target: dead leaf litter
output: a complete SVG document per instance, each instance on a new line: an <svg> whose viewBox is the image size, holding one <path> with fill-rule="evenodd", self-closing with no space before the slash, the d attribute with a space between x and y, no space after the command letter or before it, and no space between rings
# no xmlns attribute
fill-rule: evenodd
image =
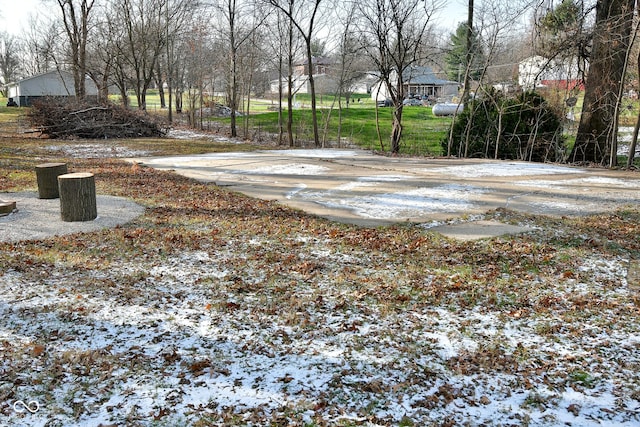
<svg viewBox="0 0 640 427"><path fill-rule="evenodd" d="M30 241L0 243L0 426L74 426L117 425L157 426L262 425L348 426L427 425L633 426L640 424L640 304L625 275L632 259L640 254L640 214L635 208L599 216L555 219L500 210L482 217L530 227L529 233L471 242L454 241L415 225L369 228L335 224L271 202L256 200L165 172L133 168L121 161L84 160L117 195L130 197L147 207L146 213L128 224L107 230Z"/></svg>

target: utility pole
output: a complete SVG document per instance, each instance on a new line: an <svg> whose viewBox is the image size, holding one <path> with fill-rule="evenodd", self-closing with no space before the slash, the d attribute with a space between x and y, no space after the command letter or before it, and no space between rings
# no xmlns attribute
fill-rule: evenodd
<svg viewBox="0 0 640 427"><path fill-rule="evenodd" d="M474 4L474 0L468 0L468 17L467 22L466 45L466 67L464 79L462 102L464 103L464 108L468 108L468 103L470 96L470 83L471 65L473 58L472 46L474 37L473 36L473 26Z"/></svg>

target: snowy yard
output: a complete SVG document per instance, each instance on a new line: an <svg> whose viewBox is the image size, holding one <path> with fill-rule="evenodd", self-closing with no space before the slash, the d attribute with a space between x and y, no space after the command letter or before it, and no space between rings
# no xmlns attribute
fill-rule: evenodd
<svg viewBox="0 0 640 427"><path fill-rule="evenodd" d="M468 242L447 239L418 224L371 228L336 224L272 202L253 199L171 173L139 168L113 160L87 160L83 162L114 195L130 197L148 208L145 214L127 225L101 231L19 243L0 243L0 426L211 426L215 425L384 426L511 426L640 426L640 284L627 281L627 271L638 263L640 252L640 213L636 207L591 217L553 218L499 209L481 217L532 227L527 234Z"/></svg>

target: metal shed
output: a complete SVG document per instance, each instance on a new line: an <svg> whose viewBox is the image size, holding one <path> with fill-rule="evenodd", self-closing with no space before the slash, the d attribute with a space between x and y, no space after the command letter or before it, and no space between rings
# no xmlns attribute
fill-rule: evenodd
<svg viewBox="0 0 640 427"><path fill-rule="evenodd" d="M26 78L14 83L8 85L8 98L12 98L20 107L31 106L34 100L46 97L75 97L75 85L73 76L70 72L56 70ZM98 98L98 90L96 85L90 78L86 78L85 84L87 96Z"/></svg>

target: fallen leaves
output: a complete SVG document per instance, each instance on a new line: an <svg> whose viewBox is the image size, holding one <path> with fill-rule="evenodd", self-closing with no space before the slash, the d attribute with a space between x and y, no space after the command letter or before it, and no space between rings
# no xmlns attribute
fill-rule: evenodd
<svg viewBox="0 0 640 427"><path fill-rule="evenodd" d="M588 218L560 219L522 215L502 210L500 220L535 225L537 230L526 235L457 243L411 225L362 228L328 222L269 202L256 200L178 176L106 159L82 159L77 167L97 171L102 191L134 198L148 207L146 214L131 224L102 232L2 245L2 323L0 371L7 380L0 384L0 397L7 399L42 397L42 416L51 422L68 425L83 419L96 424L145 425L152 423L202 425L320 425L375 424L458 425L478 414L469 408L483 407L487 415L477 423L519 425L543 409L548 415L631 425L638 422L638 347L638 305L623 284L630 254L637 257L640 213L634 210ZM588 406L568 400L569 393L581 393ZM9 418L13 415L0 398L0 413Z"/></svg>

